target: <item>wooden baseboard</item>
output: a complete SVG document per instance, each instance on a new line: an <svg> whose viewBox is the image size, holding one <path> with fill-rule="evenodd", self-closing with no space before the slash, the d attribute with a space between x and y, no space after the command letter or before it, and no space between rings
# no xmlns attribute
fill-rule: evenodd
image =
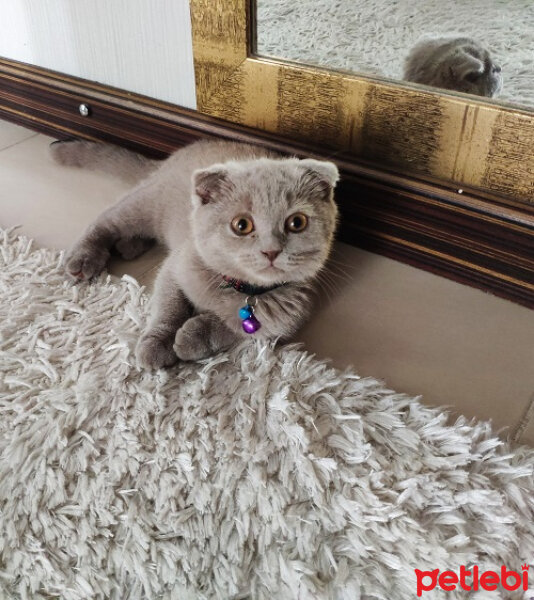
<svg viewBox="0 0 534 600"><path fill-rule="evenodd" d="M0 59L0 117L58 138L80 137L118 144L140 152L162 157L179 147L198 139L221 138L257 144L288 154L331 159L339 165L342 177L337 193L342 216L339 236L341 240L534 308L534 205L515 202L479 191L466 189L460 191L453 186L434 181L409 178L397 173L385 171L347 155L304 145L282 137L222 121L166 103L13 61ZM90 107L89 116L81 116L79 106L84 103Z"/></svg>

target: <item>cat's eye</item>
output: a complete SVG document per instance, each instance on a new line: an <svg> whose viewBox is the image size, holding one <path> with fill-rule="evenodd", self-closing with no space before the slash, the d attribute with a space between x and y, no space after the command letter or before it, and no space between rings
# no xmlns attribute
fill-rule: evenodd
<svg viewBox="0 0 534 600"><path fill-rule="evenodd" d="M250 234L254 231L254 224L251 218L243 215L238 215L233 219L231 223L231 227L233 231L236 235L243 236Z"/></svg>
<svg viewBox="0 0 534 600"><path fill-rule="evenodd" d="M308 224L308 217L303 213L295 213L286 219L285 226L287 231L295 233L299 233L305 230Z"/></svg>

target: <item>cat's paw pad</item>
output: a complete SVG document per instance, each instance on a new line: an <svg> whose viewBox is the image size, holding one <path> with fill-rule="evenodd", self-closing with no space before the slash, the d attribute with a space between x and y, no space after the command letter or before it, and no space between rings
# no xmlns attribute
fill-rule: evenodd
<svg viewBox="0 0 534 600"><path fill-rule="evenodd" d="M79 247L70 252L67 256L65 262L65 272L75 281L87 281L101 273L104 269L109 259L109 251L106 249L99 249L83 247Z"/></svg>
<svg viewBox="0 0 534 600"><path fill-rule="evenodd" d="M174 352L182 361L194 361L206 358L214 353L213 349L210 345L210 337L206 327L206 324L200 316L189 319L177 332L174 343Z"/></svg>
<svg viewBox="0 0 534 600"><path fill-rule="evenodd" d="M136 358L139 366L148 369L158 369L171 366L178 361L178 357L173 349L172 338L167 337L163 338L148 332L139 339L136 349Z"/></svg>

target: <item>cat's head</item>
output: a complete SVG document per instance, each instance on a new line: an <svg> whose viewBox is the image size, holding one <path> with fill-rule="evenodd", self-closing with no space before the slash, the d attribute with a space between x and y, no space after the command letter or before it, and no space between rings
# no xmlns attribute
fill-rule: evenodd
<svg viewBox="0 0 534 600"><path fill-rule="evenodd" d="M261 158L248 161L217 164L193 173L193 210L191 215L193 238L198 252L206 265L215 272L259 285L270 285L285 282L300 282L308 280L317 274L328 257L336 227L338 211L333 198L333 191L339 176L337 168L333 163L307 159L277 159Z"/></svg>
<svg viewBox="0 0 534 600"><path fill-rule="evenodd" d="M491 97L498 95L502 88L503 82L501 67L491 56L489 52L477 42L461 43L443 62L442 69L445 78L450 84L450 89L480 96Z"/></svg>

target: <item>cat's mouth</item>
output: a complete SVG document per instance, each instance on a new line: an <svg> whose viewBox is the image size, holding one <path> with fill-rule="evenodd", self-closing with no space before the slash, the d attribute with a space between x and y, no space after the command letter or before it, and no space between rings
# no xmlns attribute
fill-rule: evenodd
<svg viewBox="0 0 534 600"><path fill-rule="evenodd" d="M269 273L269 274L276 273L283 273L287 272L279 267L278 267L273 264L271 264L259 270L262 272Z"/></svg>

